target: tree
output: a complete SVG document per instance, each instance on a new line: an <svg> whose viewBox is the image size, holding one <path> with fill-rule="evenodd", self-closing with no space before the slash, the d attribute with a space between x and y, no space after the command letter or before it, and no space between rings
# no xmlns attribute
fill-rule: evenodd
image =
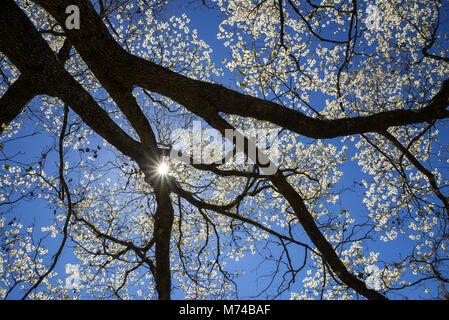
<svg viewBox="0 0 449 320"><path fill-rule="evenodd" d="M273 298L287 293L292 298L353 298L384 299L410 293L406 290L424 285L436 289L447 281L448 204L447 143L444 126L449 115L449 65L447 33L448 6L438 0L376 1L374 8L369 1L228 0L201 1L212 12L222 12L219 37L229 49L230 59L222 63L235 75L238 87L226 87L219 82L222 71L210 59L211 49L188 27L188 15L166 18L166 3L155 0L90 1L86 0L3 0L0 15L0 50L2 54L2 95L0 101L3 164L0 265L2 269L0 293L4 299L18 291L25 298L76 298L80 292L100 298L139 297L169 299L175 291L189 298L238 298L237 274L228 263L256 253L268 267L270 281L260 293ZM225 136L232 129L234 151L243 153L248 161L208 162L195 161L187 151L177 148L179 128L189 129L197 120ZM54 214L54 224L41 228L59 241L51 253L45 236L36 240L37 224L26 228L16 219L15 208L28 199L37 203L43 197ZM354 193L361 192L357 210L344 208L348 185L341 182L346 166L357 160L360 172L354 183ZM272 144L264 148L244 133L249 129L278 130L279 159L267 158ZM67 266L72 281L68 289L54 270L63 253L72 248L81 266ZM38 159L14 151L16 140L36 137L47 137ZM397 243L400 238L408 241L393 258L379 252L379 241ZM79 29L67 23L69 5L79 9ZM269 174L263 174L268 162L277 169ZM187 159L186 163L171 161L174 154ZM251 155L253 149L262 159Z"/></svg>

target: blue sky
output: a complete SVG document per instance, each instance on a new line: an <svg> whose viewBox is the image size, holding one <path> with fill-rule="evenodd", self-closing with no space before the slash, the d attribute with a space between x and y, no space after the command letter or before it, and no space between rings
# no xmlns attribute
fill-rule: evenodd
<svg viewBox="0 0 449 320"><path fill-rule="evenodd" d="M356 185L363 180L371 181L370 177L362 172L356 161L347 161L341 167L344 173L339 188L346 189L340 197L341 201L334 206L334 210L341 208L349 210L354 217L367 217L368 211L362 202L365 190ZM211 56L216 65L220 66L223 58L229 58L228 50L221 41L216 39L220 18L220 14L213 10L197 7L196 9L189 12L192 27L197 29L200 38L205 40L214 50ZM257 268L260 257L256 257L249 255L242 260L242 265L253 266L253 272L247 272L247 276L243 277L239 282L242 296L248 295L248 297L252 296L259 289L264 288L265 281L258 276L267 273L273 265L267 264L261 268ZM369 248L373 251L382 253L381 257L386 261L394 261L400 258L404 250L408 252L410 248L415 246L415 242L411 241L406 235L399 235L397 240L390 242L385 242L378 240L374 240ZM449 143L449 123L446 121L439 121L438 128L441 133L439 137L442 145ZM235 84L236 78L223 65L223 69L225 73L224 78L219 81L230 88L239 88ZM358 151L348 138L346 143L342 143L339 139L331 139L330 141L337 146L347 145L348 149L349 159ZM414 289L406 289L402 293L412 299L421 297L426 298L426 296L422 295L422 287L421 292L417 293ZM426 287L430 289L432 294L436 295L437 289L437 284L433 283L426 283ZM444 30L445 27L449 25L449 21L442 18L443 23L440 30ZM278 297L282 299L289 299L289 291ZM314 96L314 102L324 101L326 98ZM301 278L299 278L293 287L297 286L301 287ZM410 280L415 278L410 275L406 275L405 279ZM401 298L396 295L391 295L392 298ZM308 242L307 237L300 240ZM301 253L297 256L301 260ZM431 162L435 164L435 158Z"/></svg>
<svg viewBox="0 0 449 320"><path fill-rule="evenodd" d="M205 40L214 50L211 56L216 65L223 68L224 76L219 82L230 88L236 89L235 76L227 71L221 61L225 58L229 58L229 54L221 40L217 40L219 14L213 10L207 10L199 5L192 7L188 15L191 20L191 27L198 30L199 38ZM367 211L362 204L363 189L354 188L354 182L358 182L362 179L370 179L362 173L356 163L349 161L343 165L344 175L340 184L340 189L350 188L354 189L342 192L341 201L333 209L343 208L361 216L366 216ZM271 271L273 264L267 263L258 268L261 257L255 256L247 256L238 263L229 263L228 267L240 270L246 267L246 275L239 278L238 283L240 291L240 298L251 298L264 287L267 281L260 278L260 276ZM35 222L37 231L41 227L50 225L53 221L53 212L47 208L46 200L35 200L31 202L25 202L14 208L12 214L8 212L8 218L14 216L25 225ZM38 158L42 150L42 146L50 142L44 131L42 134L18 140L13 143L8 143L8 153L13 154L17 152L27 152L20 158L25 159L29 157ZM393 242L385 243L378 240L373 243L373 251L381 251L384 259L392 259L401 253L401 248L407 248L414 243L404 237ZM75 264L79 263L73 255L69 244L61 257L55 270L61 278L65 279L65 267L66 263ZM49 258L59 245L59 236L55 239L47 239L46 243L49 250ZM440 126L442 143L449 143L449 130L447 125ZM21 133L34 132L33 120L25 120L26 125ZM9 298L21 298L21 291L15 291ZM351 158L355 151L354 147L349 144L348 152ZM301 278L297 279L298 290L292 287L292 291L300 291L301 283ZM289 291L278 297L282 299L289 299ZM343 146L339 139L333 139L336 146ZM416 294L412 291L404 291L405 295L409 293L412 298ZM57 164L57 159L50 158L46 161ZM175 292L174 298L184 298L181 294ZM179 8L171 8L174 14L178 14ZM438 289L434 283L429 288L434 291ZM302 258L302 250L298 254L298 259ZM302 241L309 241L303 237ZM264 298L263 294L258 298Z"/></svg>

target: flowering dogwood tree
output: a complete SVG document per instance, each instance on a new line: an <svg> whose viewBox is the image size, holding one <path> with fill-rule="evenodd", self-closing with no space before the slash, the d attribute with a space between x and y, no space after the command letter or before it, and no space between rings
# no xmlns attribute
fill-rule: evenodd
<svg viewBox="0 0 449 320"><path fill-rule="evenodd" d="M436 0L203 0L189 5L202 6L221 19L217 36L230 53L219 67L212 58L212 48L198 36L187 12L169 17L166 2L158 0L2 0L0 13L1 91L0 105L2 169L0 179L0 296L37 299L102 298L232 298L239 298L239 281L258 265L235 268L239 260L256 261L268 280L253 295L299 299L384 299L408 296L413 288L424 296L433 287L433 297L447 297L449 225L449 192L447 122L449 110L448 2ZM237 148L237 138L230 141L247 159L251 150L268 153L273 144L262 147L244 133L251 128L277 132L275 171L264 175L263 168L268 164L258 160L217 162L194 161L192 154L174 147L196 120L223 135L230 129L243 139L244 148ZM67 253L73 254L79 263L65 267L70 279L56 271ZM47 209L27 212L27 223L17 213L24 202ZM224 73L233 75L237 85L230 87L223 81ZM209 141L191 136L203 151ZM179 154L190 161L173 161L172 154ZM42 215L53 219L41 227ZM351 185L346 176L355 175Z"/></svg>

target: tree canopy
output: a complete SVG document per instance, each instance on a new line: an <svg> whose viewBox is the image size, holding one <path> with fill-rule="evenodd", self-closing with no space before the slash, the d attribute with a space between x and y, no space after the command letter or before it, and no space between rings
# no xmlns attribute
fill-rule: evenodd
<svg viewBox="0 0 449 320"><path fill-rule="evenodd" d="M256 279L258 284L250 287L252 297L304 299L351 299L448 298L449 186L449 127L449 3L438 0L209 0L185 2L153 0L3 0L0 15L0 154L0 297L31 299L102 299L239 298L246 279ZM195 29L206 25L192 18L199 9L216 19L217 35L213 45L207 43ZM226 137L231 150L222 162L211 146L209 136L194 131L196 127ZM256 142L250 131L275 133L267 144ZM184 149L186 140L194 144Z"/></svg>

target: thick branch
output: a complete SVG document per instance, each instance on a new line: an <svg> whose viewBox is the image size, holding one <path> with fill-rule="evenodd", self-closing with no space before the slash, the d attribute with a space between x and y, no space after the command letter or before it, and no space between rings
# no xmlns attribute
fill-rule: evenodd
<svg viewBox="0 0 449 320"><path fill-rule="evenodd" d="M284 197L291 207L298 220L313 243L321 253L323 258L342 281L349 287L369 299L384 300L387 298L375 290L367 287L364 281L358 279L355 275L350 272L338 256L335 250L317 226L313 217L307 208L302 198L281 172L277 170L276 174L267 176L269 180L277 190ZM223 134L226 129L235 129L225 120L217 115L213 117L205 119L209 124ZM244 143L250 143L248 140Z"/></svg>
<svg viewBox="0 0 449 320"><path fill-rule="evenodd" d="M3 131L5 126L9 125L9 123L15 119L24 109L29 102L37 95L37 91L29 85L24 77L20 76L7 90L0 99L0 135Z"/></svg>
<svg viewBox="0 0 449 320"><path fill-rule="evenodd" d="M147 181L155 188L158 207L156 213L155 233L156 237L156 286L160 299L169 299L171 290L169 249L171 230L173 219L173 210L169 195L169 190L153 177L152 173L157 162L157 154L152 154L151 149L155 148L155 140L154 135L146 119L126 86L119 88L118 84L112 80L103 80L116 97L119 105L139 134L146 145L144 146L127 135L109 116L103 109L99 107L91 95L66 72L56 56L25 15L12 0L7 0L2 3L3 7L0 13L0 48L26 77L31 80L33 87L38 88L45 94L56 96L69 105L81 118L84 122L124 154L129 156L141 166L147 176Z"/></svg>
<svg viewBox="0 0 449 320"><path fill-rule="evenodd" d="M163 181L156 192L157 208L155 214L154 236L156 239L156 248L155 252L156 256L156 263L155 276L156 288L158 295L158 299L163 300L169 300L171 297L171 281L170 258L170 246L171 234L174 218L174 212L169 194L168 185Z"/></svg>
<svg viewBox="0 0 449 320"><path fill-rule="evenodd" d="M192 79L186 77L154 63L140 58L126 52L113 38L89 1L81 0L35 0L41 5L63 26L65 19L65 7L70 4L75 4L79 6L81 11L81 23L83 27L79 29L65 30L67 35L80 54L95 74L109 76L119 80L128 86L138 86L168 97L184 106L194 113L201 117L216 114L220 112L248 117L271 122L299 134L313 138L330 138L370 132L378 132L392 126L400 126L431 121L449 117L449 111L445 110L449 103L449 79L439 92L442 99L435 100L426 107L419 110L399 110L383 112L369 116L328 120L311 118L298 111L290 109L275 103L246 95L219 85Z"/></svg>
<svg viewBox="0 0 449 320"><path fill-rule="evenodd" d="M143 161L145 157L141 144L130 137L122 130L96 102L93 98L80 84L75 81L63 67L57 57L26 16L12 0L4 0L2 4L2 9L0 13L0 49L15 65L26 79L31 91L35 90L42 94L46 94L58 97L70 106L81 118L91 128L124 154L139 160Z"/></svg>
<svg viewBox="0 0 449 320"><path fill-rule="evenodd" d="M7 126L12 121L23 111L26 106L33 98L39 94L39 91L30 83L26 79L24 75L21 75L7 90L0 99L0 125L3 125ZM71 47L70 41L66 40L63 45L58 54L58 58L63 65L68 60ZM0 134L4 131L4 126L0 126Z"/></svg>

